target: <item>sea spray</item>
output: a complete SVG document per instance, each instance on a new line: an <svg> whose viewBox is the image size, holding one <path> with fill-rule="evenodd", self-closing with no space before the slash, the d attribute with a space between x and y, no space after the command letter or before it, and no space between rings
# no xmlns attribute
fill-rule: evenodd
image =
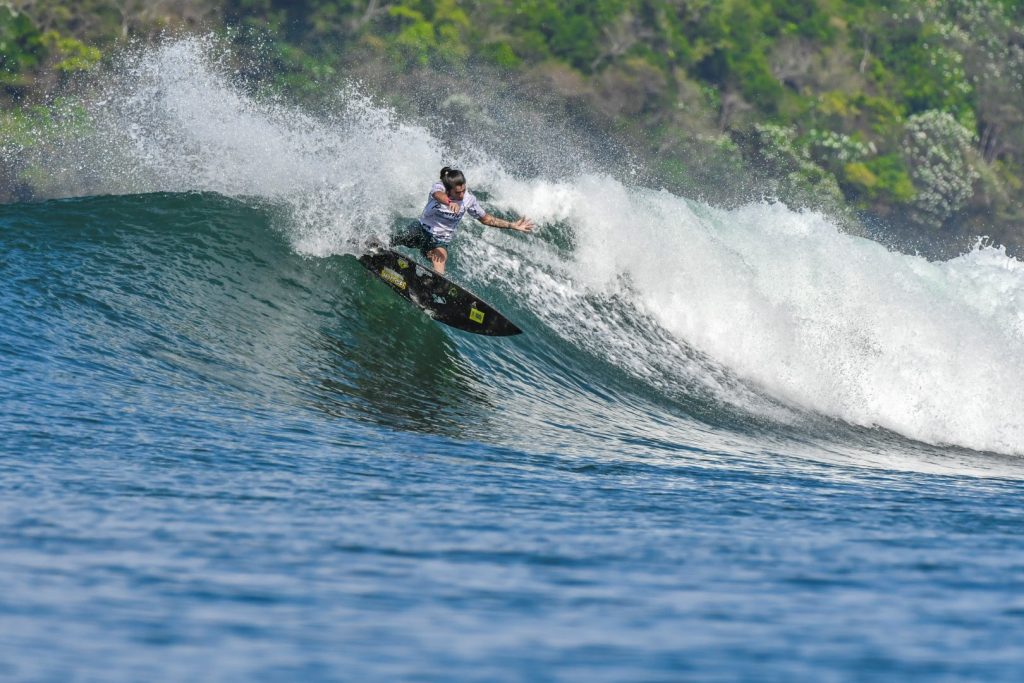
<svg viewBox="0 0 1024 683"><path fill-rule="evenodd" d="M944 263L890 251L875 242L843 233L827 217L811 212L793 212L781 204L758 203L733 211L714 209L664 192L625 187L610 178L584 177L556 192L537 190L551 205L533 207L542 219L566 221L575 227L576 245L569 268L576 286L593 294L629 302L675 338L744 380L743 385L794 407L862 426L885 428L922 441L1013 453L1024 453L1024 420L1018 408L1024 398L1024 266L1000 250L980 245L967 254ZM637 337L631 346L644 365L654 366ZM729 402L743 404L750 399L736 393Z"/></svg>
<svg viewBox="0 0 1024 683"><path fill-rule="evenodd" d="M49 180L36 189L41 197L159 192L210 192L267 203L287 212L288 230L297 250L316 256L351 250L353 242L387 233L396 215L412 213L414 201L409 189L435 175L446 149L426 129L399 121L391 109L374 103L356 84L345 85L335 96L337 106L329 116L315 117L272 96L256 96L235 72L230 50L215 36L192 36L166 41L154 47L127 50L103 73L82 105L88 113L88 126L79 126L42 148L23 151Z"/></svg>

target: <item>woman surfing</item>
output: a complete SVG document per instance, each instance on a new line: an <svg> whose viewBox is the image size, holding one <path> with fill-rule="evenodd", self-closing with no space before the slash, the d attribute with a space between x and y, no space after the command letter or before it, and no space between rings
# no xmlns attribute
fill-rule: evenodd
<svg viewBox="0 0 1024 683"><path fill-rule="evenodd" d="M468 191L465 177L462 171L445 166L440 172L440 180L431 187L426 205L417 221L410 225L406 232L392 239L392 244L416 248L432 263L435 272L444 275L449 245L454 237L463 216L468 213L486 226L523 232L532 232L536 227L533 221L525 217L512 222L490 215L483 209L474 195Z"/></svg>

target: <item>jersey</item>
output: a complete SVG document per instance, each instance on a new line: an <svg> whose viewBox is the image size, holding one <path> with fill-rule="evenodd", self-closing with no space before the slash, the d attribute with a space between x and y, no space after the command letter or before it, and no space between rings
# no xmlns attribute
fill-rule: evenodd
<svg viewBox="0 0 1024 683"><path fill-rule="evenodd" d="M478 219L483 218L486 214L476 198L467 190L460 204L460 211L456 213L436 200L432 195L438 191L445 192L444 183L436 182L432 187L428 195L428 201L419 219L424 228L438 241L445 243L451 240L454 236L462 217L467 213Z"/></svg>

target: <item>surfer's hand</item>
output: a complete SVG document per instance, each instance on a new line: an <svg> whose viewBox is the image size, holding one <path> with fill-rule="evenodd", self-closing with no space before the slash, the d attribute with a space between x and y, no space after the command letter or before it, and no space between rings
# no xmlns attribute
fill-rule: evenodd
<svg viewBox="0 0 1024 683"><path fill-rule="evenodd" d="M534 222L528 218L524 217L510 224L510 228L522 232L533 232L536 226Z"/></svg>
<svg viewBox="0 0 1024 683"><path fill-rule="evenodd" d="M460 204L456 202L452 201L447 205L448 210L456 214L460 213L461 208Z"/></svg>

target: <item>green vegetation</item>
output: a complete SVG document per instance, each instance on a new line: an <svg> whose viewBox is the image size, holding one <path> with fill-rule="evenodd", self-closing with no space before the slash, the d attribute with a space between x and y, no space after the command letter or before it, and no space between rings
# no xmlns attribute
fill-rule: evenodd
<svg viewBox="0 0 1024 683"><path fill-rule="evenodd" d="M961 236L987 234L1019 253L1024 247L1024 203L1019 198L1024 175L1024 3L1019 0L896 0L887 4L858 0L447 0L170 0L158 4L133 0L26 0L0 3L0 147L29 144L32 122L42 120L40 110L74 75L91 70L127 39L155 40L164 30L225 30L242 53L251 48L272 77L263 83L309 103L335 89L342 74L393 84L387 95L400 100L406 83L488 71L523 92L627 139L648 158L657 180L675 191L740 198L751 191L774 194L791 205L880 216L906 230ZM0 192L10 196L22 181L9 169L0 167Z"/></svg>

